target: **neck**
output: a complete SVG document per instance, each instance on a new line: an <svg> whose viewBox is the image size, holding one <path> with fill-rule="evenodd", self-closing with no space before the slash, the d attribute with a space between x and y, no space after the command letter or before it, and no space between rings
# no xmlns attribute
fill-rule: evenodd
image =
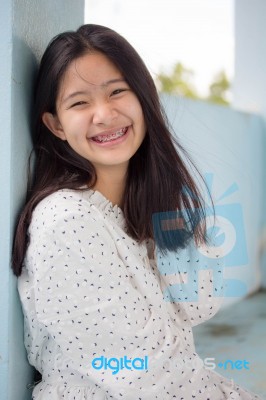
<svg viewBox="0 0 266 400"><path fill-rule="evenodd" d="M100 192L105 197L114 205L122 206L122 200L125 188L126 179L126 175L127 169L117 168L120 166L114 166L113 168L109 166L108 168L96 168L97 177L97 181L95 185L91 188Z"/></svg>

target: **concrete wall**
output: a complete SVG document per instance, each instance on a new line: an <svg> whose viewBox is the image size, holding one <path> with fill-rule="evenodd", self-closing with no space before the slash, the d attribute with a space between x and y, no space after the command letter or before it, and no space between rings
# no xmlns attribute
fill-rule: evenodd
<svg viewBox="0 0 266 400"><path fill-rule="evenodd" d="M263 203L266 204L266 159L265 155L266 145L266 70L265 66L266 60L266 27L265 23L266 17L266 4L265 0L235 0L235 64L234 95L233 104L235 108L253 112L260 114L264 118L265 130L263 137L263 147L264 151L263 164L262 168L263 172L261 183L263 190ZM264 209L261 218L262 227L260 237L262 252L262 284L266 289L266 214ZM255 200L253 205L256 206Z"/></svg>
<svg viewBox="0 0 266 400"><path fill-rule="evenodd" d="M31 398L31 393L26 388L26 384L32 381L32 370L29 368L23 343L23 320L16 289L16 281L10 270L10 257L15 220L24 198L26 183L26 165L31 146L29 131L29 113L31 101L32 83L37 61L51 38L58 33L62 31L75 29L83 23L84 5L82 0L6 0L0 2L0 87L1 91L0 102L1 123L0 130L0 186L1 190L0 209L0 252L1 256L0 267L1 274L0 303L0 400L25 400Z"/></svg>
<svg viewBox="0 0 266 400"><path fill-rule="evenodd" d="M228 107L218 106L204 102L190 100L178 97L162 96L163 103L174 131L197 165L202 173L210 183L211 192L217 211L217 216L225 212L234 227L237 237L244 235L245 243L242 244L236 241L234 257L232 265L224 270L224 277L230 279L238 279L246 285L247 294L255 291L261 286L261 267L259 257L259 241L261 236L263 208L263 164L264 160L263 151L265 132L262 117L251 114L236 111ZM225 305L232 303L241 297L226 298ZM236 216L232 206L241 210L242 216ZM232 257L233 253L227 256L226 266ZM248 257L243 257L246 249Z"/></svg>
<svg viewBox="0 0 266 400"><path fill-rule="evenodd" d="M235 0L235 67L234 90L234 106L239 109L246 110L262 114L266 117L266 70L265 66L266 58L266 28L265 24L266 14L266 4L265 0Z"/></svg>

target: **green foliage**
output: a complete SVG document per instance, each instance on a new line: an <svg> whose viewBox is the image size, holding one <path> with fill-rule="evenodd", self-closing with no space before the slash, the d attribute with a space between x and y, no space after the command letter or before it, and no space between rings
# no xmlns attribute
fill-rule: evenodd
<svg viewBox="0 0 266 400"><path fill-rule="evenodd" d="M166 93L179 95L195 99L199 98L198 97L196 90L193 85L192 80L194 73L193 71L184 67L181 63L177 63L174 67L170 75L167 75L161 72L158 76L157 79L159 86L159 90Z"/></svg>
<svg viewBox="0 0 266 400"><path fill-rule="evenodd" d="M229 105L229 101L226 98L226 94L231 85L224 71L221 71L214 79L213 83L210 84L209 89L209 95L207 99L208 100L212 102L224 105Z"/></svg>
<svg viewBox="0 0 266 400"><path fill-rule="evenodd" d="M224 105L229 105L229 102L226 97L229 90L231 86L229 81L224 71L222 71L216 75L212 81L209 86L209 93L207 97L203 97L198 94L193 82L194 73L193 70L186 68L183 64L179 62L173 68L170 74L166 74L162 72L158 74L156 82L160 91L165 93L178 95L183 96L194 99L199 99L208 101Z"/></svg>

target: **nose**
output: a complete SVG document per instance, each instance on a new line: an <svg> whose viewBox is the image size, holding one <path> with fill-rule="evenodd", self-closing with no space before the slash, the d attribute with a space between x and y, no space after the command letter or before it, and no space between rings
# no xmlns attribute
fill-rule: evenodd
<svg viewBox="0 0 266 400"><path fill-rule="evenodd" d="M101 124L106 125L110 124L117 116L117 112L114 108L112 104L109 102L100 102L102 103L95 104L95 106L93 110L93 122L96 126L97 125Z"/></svg>

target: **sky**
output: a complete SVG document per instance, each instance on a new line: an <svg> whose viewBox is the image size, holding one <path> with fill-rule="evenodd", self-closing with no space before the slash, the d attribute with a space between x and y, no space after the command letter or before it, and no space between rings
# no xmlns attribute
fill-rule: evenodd
<svg viewBox="0 0 266 400"><path fill-rule="evenodd" d="M154 77L161 71L169 72L175 63L181 62L188 68L195 72L194 84L201 95L205 95L209 84L218 72L225 70L230 80L233 80L234 70L234 0L85 0L85 23L92 23L105 25L115 30L127 39L135 48L141 56Z"/></svg>

